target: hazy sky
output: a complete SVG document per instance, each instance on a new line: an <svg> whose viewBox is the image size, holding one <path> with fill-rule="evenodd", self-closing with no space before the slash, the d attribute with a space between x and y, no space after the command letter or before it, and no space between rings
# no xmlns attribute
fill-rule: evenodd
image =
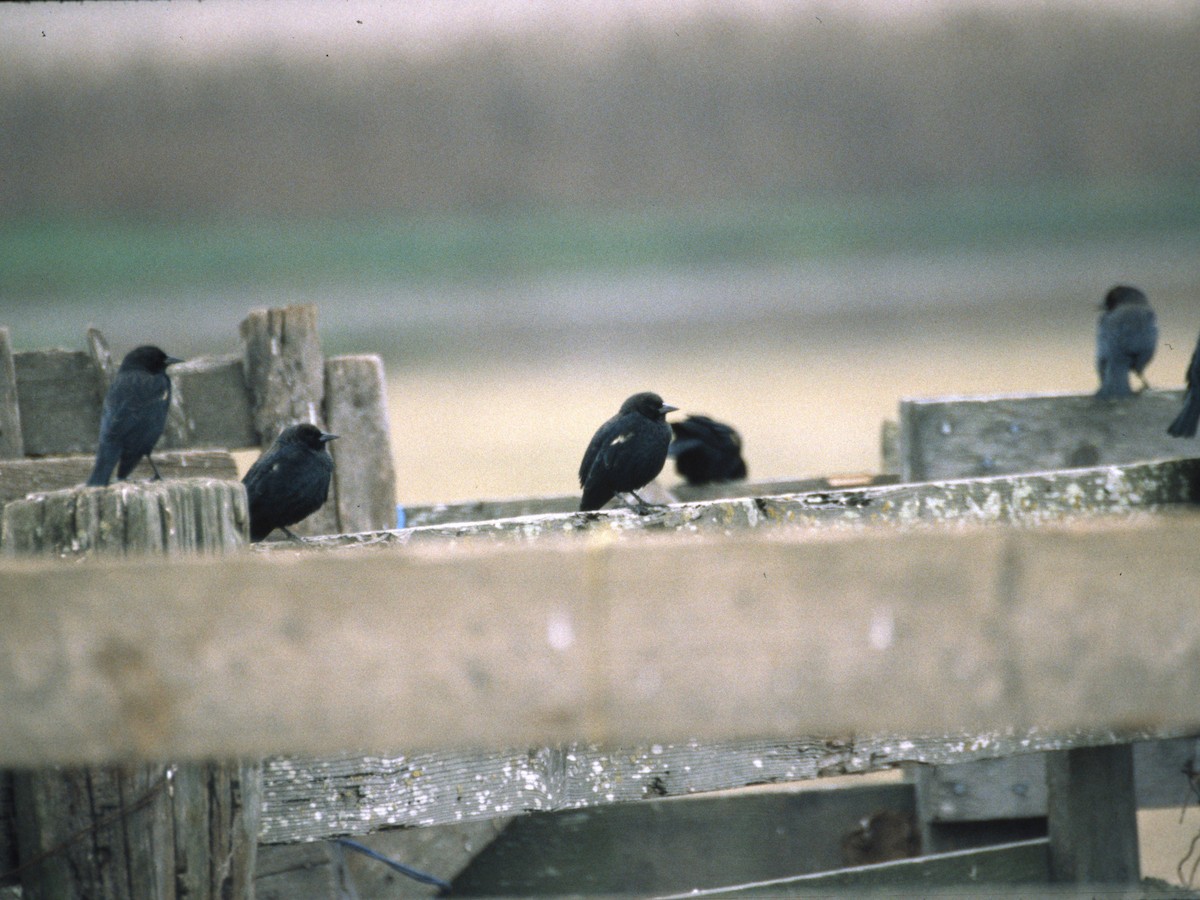
<svg viewBox="0 0 1200 900"><path fill-rule="evenodd" d="M4 4L0 9L0 53L53 66L74 60L93 64L118 61L146 53L165 53L180 60L267 49L296 53L389 47L413 53L434 52L445 43L497 32L506 33L552 28L580 37L603 32L628 21L684 21L695 12L715 10L770 20L776 17L812 17L815 22L857 16L914 18L970 6L1010 8L1015 16L1032 8L1117 6L1146 12L1191 9L1197 0L507 0L281 0L247 3L242 0L171 0L167 2L113 2Z"/></svg>

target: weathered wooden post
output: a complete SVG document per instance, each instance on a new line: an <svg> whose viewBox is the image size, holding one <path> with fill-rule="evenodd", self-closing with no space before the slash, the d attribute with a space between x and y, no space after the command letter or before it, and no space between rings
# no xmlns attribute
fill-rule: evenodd
<svg viewBox="0 0 1200 900"><path fill-rule="evenodd" d="M252 897L260 809L258 763L164 763L139 761L116 765L51 768L11 772L12 817L17 845L16 870L0 872L0 885L18 883L26 898L126 897L232 900ZM3 552L10 556L88 557L134 554L224 553L247 543L248 517L244 488L235 481L192 479L151 483L122 483L104 488L81 487L32 495L5 505L0 526ZM111 673L113 686L125 694L135 721L152 733L169 717L170 702L142 647L118 642L105 649L98 665ZM163 616L171 615L169 595L163 597Z"/></svg>
<svg viewBox="0 0 1200 900"><path fill-rule="evenodd" d="M1132 744L1064 750L1047 754L1046 765L1051 879L1058 882L1098 885L1125 885L1139 883L1140 875Z"/></svg>
<svg viewBox="0 0 1200 900"><path fill-rule="evenodd" d="M268 448L282 429L297 422L309 422L325 428L325 361L321 350L314 306L307 305L273 309L253 310L240 325L244 354L244 375L252 403L254 423L264 449ZM336 480L331 486L328 500L321 509L291 529L298 534L306 535L339 533Z"/></svg>

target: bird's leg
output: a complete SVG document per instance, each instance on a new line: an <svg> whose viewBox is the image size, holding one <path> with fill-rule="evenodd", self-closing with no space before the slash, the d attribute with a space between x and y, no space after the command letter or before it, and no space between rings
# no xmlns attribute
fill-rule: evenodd
<svg viewBox="0 0 1200 900"><path fill-rule="evenodd" d="M1136 374L1142 385L1141 390L1144 391L1150 390L1150 386L1146 378L1142 372L1138 372L1134 374Z"/></svg>
<svg viewBox="0 0 1200 900"><path fill-rule="evenodd" d="M154 475L151 481L162 481L163 479L159 471L150 454L146 454L146 461L151 465Z"/></svg>
<svg viewBox="0 0 1200 900"><path fill-rule="evenodd" d="M285 526L279 526L280 530L282 530L291 540L300 543L304 543L303 539L296 535Z"/></svg>
<svg viewBox="0 0 1200 900"><path fill-rule="evenodd" d="M645 515L655 510L667 508L665 504L654 503L647 501L643 498L635 491L628 492L636 501L636 511L641 515Z"/></svg>

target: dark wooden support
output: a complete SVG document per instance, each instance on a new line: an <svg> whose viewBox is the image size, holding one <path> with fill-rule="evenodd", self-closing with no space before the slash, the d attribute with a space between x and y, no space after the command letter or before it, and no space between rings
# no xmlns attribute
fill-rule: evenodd
<svg viewBox="0 0 1200 900"><path fill-rule="evenodd" d="M262 447L266 449L284 427L299 422L309 422L325 428L325 362L321 351L315 306L307 305L252 311L240 325L244 354L244 374L253 407L253 419ZM338 523L337 481L331 484L328 500L323 507L302 522L290 527L298 535L334 534L341 530Z"/></svg>
<svg viewBox="0 0 1200 900"><path fill-rule="evenodd" d="M1086 884L1136 884L1140 878L1132 745L1119 744L1111 746L1063 750L1048 755L1046 767L1051 876L1053 881Z"/></svg>

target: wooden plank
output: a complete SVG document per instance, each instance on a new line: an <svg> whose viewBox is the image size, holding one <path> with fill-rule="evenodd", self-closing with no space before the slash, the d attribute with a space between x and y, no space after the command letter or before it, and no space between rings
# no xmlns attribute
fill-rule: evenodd
<svg viewBox="0 0 1200 900"><path fill-rule="evenodd" d="M904 481L922 481L1117 464L1194 455L1194 442L1170 437L1165 430L1182 406L1182 392L1150 390L1125 400L1100 400L1090 395L1033 395L903 400L900 405L900 470Z"/></svg>
<svg viewBox="0 0 1200 900"><path fill-rule="evenodd" d="M436 825L506 817L525 811L554 811L698 794L758 784L790 783L840 775L880 772L914 762L928 766L1033 753L1052 747L1104 745L1138 739L1136 733L1095 732L1050 733L1018 730L1005 733L957 733L923 737L895 736L669 743L615 749L583 744L507 752L448 750L391 757L353 755L322 758L274 757L263 765L264 795L261 841L271 843L319 840L335 835L364 834L387 828Z"/></svg>
<svg viewBox="0 0 1200 900"><path fill-rule="evenodd" d="M399 527L417 527L429 525L474 522L550 513L573 513L578 511L580 498L577 494L471 501L458 503L408 506L403 509L404 521ZM894 475L852 475L779 480L745 481L696 486L677 484L671 486L670 491L679 502L762 497L801 493L807 493L894 484L900 479Z"/></svg>
<svg viewBox="0 0 1200 900"><path fill-rule="evenodd" d="M1037 725L1055 729L1137 723L1159 730L1193 725L1200 674L1189 662L1200 650L1200 620L1191 615L1200 567L1200 518L1182 515L1067 528L927 530L837 534L781 533L770 541L740 539L547 542L472 549L407 547L401 552L231 555L217 567L198 560L145 560L81 567L4 561L0 570L0 760L101 759L117 753L163 758L260 756L284 750L313 755L350 749L545 746L586 739L618 746L644 741L719 740L811 734L883 733ZM162 693L152 709L170 713L135 721L121 701L134 687L97 668L96 655L112 640L137 646ZM956 690L943 690L948 671Z"/></svg>
<svg viewBox="0 0 1200 900"><path fill-rule="evenodd" d="M0 505L36 492L45 492L83 485L93 467L94 457L79 455L31 459L9 460L0 459ZM229 452L214 450L184 451L156 452L154 458L165 480L187 478L205 478L238 481L237 465Z"/></svg>
<svg viewBox="0 0 1200 900"><path fill-rule="evenodd" d="M1048 796L1048 827L1050 846L1050 872L1053 881L1083 884L1132 885L1140 882L1140 874L1132 748L1126 744L1107 747L1069 749L1049 754L1046 765Z"/></svg>
<svg viewBox="0 0 1200 900"><path fill-rule="evenodd" d="M98 441L102 393L98 373L88 353L62 350L17 352L13 354L18 396L21 409L21 423L24 452L27 456L95 452Z"/></svg>
<svg viewBox="0 0 1200 900"><path fill-rule="evenodd" d="M394 528L396 524L396 482L389 437L385 380L382 360L377 356L337 356L326 361L326 382L325 403L330 431L344 437L331 445L331 450L335 463L337 518L340 530L344 532L374 531Z"/></svg>
<svg viewBox="0 0 1200 900"><path fill-rule="evenodd" d="M0 327L0 459L19 458L24 455L24 444L21 429L17 381L9 330L5 327Z"/></svg>
<svg viewBox="0 0 1200 900"><path fill-rule="evenodd" d="M650 532L721 534L782 525L807 528L861 529L868 526L929 524L1045 524L1098 516L1141 515L1167 508L1181 508L1193 501L1200 478L1200 461L1192 459L918 484L900 484L802 494L676 504L644 514L625 509L538 515L488 521L409 528L391 532L326 536L307 542L306 549L348 549L422 543L457 543L466 539L494 543L537 540L555 535L596 533L612 536ZM263 551L296 549L290 541L288 545L257 545Z"/></svg>
<svg viewBox="0 0 1200 900"><path fill-rule="evenodd" d="M241 324L245 381L250 394L255 428L259 435L261 448L266 449L284 427L299 422L309 422L324 428L325 361L321 351L315 306L306 305L274 309L253 310ZM330 486L329 498L323 507L302 522L289 527L298 535L336 534L341 531L337 519L336 482Z"/></svg>
<svg viewBox="0 0 1200 900"><path fill-rule="evenodd" d="M745 795L667 800L531 815L517 818L453 880L454 896L566 896L581 892L620 895L722 887L733 883L774 879L847 866L845 845L861 830L863 820L885 810L902 821L912 818L914 806L911 785L891 784L849 787L834 791L765 792Z"/></svg>
<svg viewBox="0 0 1200 900"><path fill-rule="evenodd" d="M897 891L913 890L920 896L938 895L939 890L945 890L947 896L992 898L996 896L996 885L1037 885L1033 892L1039 896L1056 896L1045 885L1048 860L1048 841L1041 838L975 850L957 851L918 858L731 886L721 889L659 895L655 900L684 900L688 898L805 897L871 897L877 891L882 896L895 896Z"/></svg>
<svg viewBox="0 0 1200 900"><path fill-rule="evenodd" d="M244 360L239 354L213 357L198 357L170 367L169 372L173 384L172 413L159 446L163 448L212 448L241 449L259 446L259 441L244 372Z"/></svg>
<svg viewBox="0 0 1200 900"><path fill-rule="evenodd" d="M919 766L909 774L916 785L922 820L941 823L1043 817L1047 815L1045 754L1025 754L1010 757L940 766ZM1142 809L1168 808L1181 806L1188 792L1182 771L1188 762L1196 760L1200 745L1194 737L1173 740L1137 743L1133 748L1137 808Z"/></svg>

